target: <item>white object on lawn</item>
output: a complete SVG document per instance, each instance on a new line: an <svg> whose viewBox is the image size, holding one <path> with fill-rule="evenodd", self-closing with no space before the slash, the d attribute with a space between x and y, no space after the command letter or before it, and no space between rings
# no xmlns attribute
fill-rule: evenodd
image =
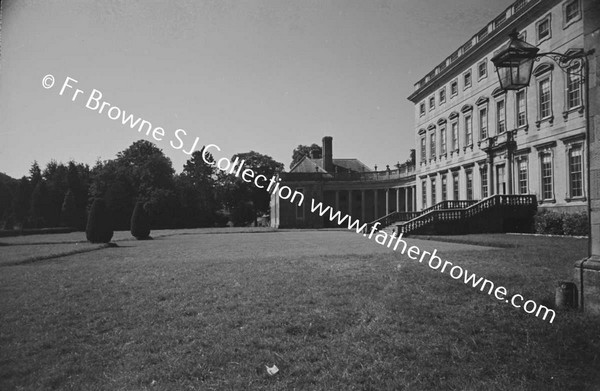
<svg viewBox="0 0 600 391"><path fill-rule="evenodd" d="M276 374L279 370L276 365L271 366L273 367L266 366L268 374L271 375L272 375Z"/></svg>

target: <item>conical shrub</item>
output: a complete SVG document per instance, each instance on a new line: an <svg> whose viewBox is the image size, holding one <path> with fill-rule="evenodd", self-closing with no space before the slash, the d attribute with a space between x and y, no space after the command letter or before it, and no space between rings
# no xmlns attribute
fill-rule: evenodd
<svg viewBox="0 0 600 391"><path fill-rule="evenodd" d="M148 214L144 207L144 202L137 202L134 209L131 220L131 233L135 238L139 240L148 239L151 231L150 223L150 219Z"/></svg>
<svg viewBox="0 0 600 391"><path fill-rule="evenodd" d="M112 221L106 207L105 201L100 198L96 198L93 203L89 213L86 229L86 239L92 243L107 243L111 240L113 233Z"/></svg>

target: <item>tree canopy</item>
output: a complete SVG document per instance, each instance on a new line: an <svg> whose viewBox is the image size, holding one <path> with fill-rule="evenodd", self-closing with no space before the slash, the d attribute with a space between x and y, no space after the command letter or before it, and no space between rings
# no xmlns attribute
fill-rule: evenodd
<svg viewBox="0 0 600 391"><path fill-rule="evenodd" d="M185 163L182 173L177 177L177 185L182 214L182 220L184 227L193 226L196 224L203 226L210 226L214 225L217 219L217 212L219 208L217 197L216 183L217 179L217 167L207 164L202 157L204 146L200 151L196 151L192 154L190 159ZM211 154L207 152L207 161L214 161Z"/></svg>
<svg viewBox="0 0 600 391"><path fill-rule="evenodd" d="M115 159L95 162L94 168L72 161L65 165L52 159L43 169L34 161L27 176L17 180L4 175L0 177L0 228L35 228L66 226L85 229L90 208L94 199L101 198L105 201L105 213L111 217L112 230L129 230L134 207L141 203L151 222L152 228L205 227L225 224L229 218L236 226L254 222L258 216L269 212L270 193L231 174L226 174L211 164L207 164L202 157L203 149L192 154L180 174L176 174L171 161L157 146L147 140L139 140L117 154ZM245 161L245 167L269 179L284 169L283 164L275 161L270 156L251 151L234 155L231 160L238 158ZM209 162L214 161L212 155L207 154Z"/></svg>
<svg viewBox="0 0 600 391"><path fill-rule="evenodd" d="M322 156L322 147L314 143L310 146L306 145L298 145L293 151L292 156L292 160L290 164L290 169L301 160L303 156L310 156L312 151L317 151Z"/></svg>
<svg viewBox="0 0 600 391"><path fill-rule="evenodd" d="M227 174L219 171L219 193L220 197L224 203L231 211L233 218L233 222L239 225L243 225L253 221L256 222L258 216L269 212L270 202L270 193L265 189L258 188L252 183L246 182L232 174ZM268 180L284 169L284 165L276 161L271 157L254 151L232 155L231 162L237 158L241 161L245 161L244 167L253 170L256 175L264 175Z"/></svg>

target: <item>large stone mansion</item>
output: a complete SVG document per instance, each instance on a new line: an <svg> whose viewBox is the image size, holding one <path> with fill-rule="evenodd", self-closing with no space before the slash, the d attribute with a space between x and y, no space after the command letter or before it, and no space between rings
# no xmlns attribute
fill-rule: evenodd
<svg viewBox="0 0 600 391"><path fill-rule="evenodd" d="M516 30L522 39L546 52L566 53L584 48L586 32L586 9L599 6L594 0L518 0L449 55L415 84L415 88L408 98L415 106L415 143L416 157L413 162L379 171L372 170L356 159L333 159L332 138L323 138L323 156L306 156L288 172L281 175L285 184L327 204L364 222L371 222L389 215L387 222L411 220L420 212L448 206L465 207L496 195L520 195L535 196L539 208L552 208L564 211L586 210L588 190L585 158L587 151L586 118L587 100L582 82L581 64L575 64L565 71L552 60L543 58L535 63L529 87L507 93L501 90L491 58L507 44L509 32ZM326 227L331 225L326 218L313 215L287 202L272 198L271 225L278 227Z"/></svg>

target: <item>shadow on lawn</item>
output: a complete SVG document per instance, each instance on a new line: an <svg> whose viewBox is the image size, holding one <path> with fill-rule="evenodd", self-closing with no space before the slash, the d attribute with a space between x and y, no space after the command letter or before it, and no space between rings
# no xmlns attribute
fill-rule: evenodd
<svg viewBox="0 0 600 391"><path fill-rule="evenodd" d="M10 262L5 262L0 264L0 267L12 266L28 264L33 263L65 257L73 255L95 251L100 250L105 248L126 247L134 247L132 246L120 246L116 243L112 242L108 242L110 243L99 244L94 247L79 249L72 250L49 254L32 256ZM56 243L49 243L52 244L58 244Z"/></svg>

